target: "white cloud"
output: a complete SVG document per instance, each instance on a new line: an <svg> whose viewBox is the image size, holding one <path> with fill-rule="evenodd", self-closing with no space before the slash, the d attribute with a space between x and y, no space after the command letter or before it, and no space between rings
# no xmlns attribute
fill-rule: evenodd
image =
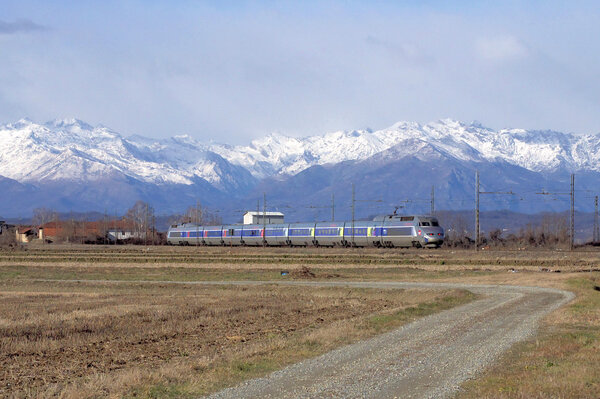
<svg viewBox="0 0 600 399"><path fill-rule="evenodd" d="M480 38L476 42L476 50L478 55L485 60L494 61L508 61L526 58L529 54L529 50L525 44L517 38L513 36L499 36L495 37Z"/></svg>
<svg viewBox="0 0 600 399"><path fill-rule="evenodd" d="M411 7L401 2L350 2L338 0L323 2L249 2L225 6L220 2L183 2L177 8L165 0L117 2L52 2L52 8L40 0L14 2L13 11L3 9L0 21L0 124L28 116L37 121L74 116L93 124L102 123L124 133L163 137L186 132L200 139L244 143L274 130L293 135L306 135L341 129L384 128L402 119L423 122L445 117L467 120L477 119L494 128L513 126L583 132L600 131L597 107L600 100L600 40L600 8L597 1L577 7L501 2L458 6L439 3ZM36 27L27 21L43 22L52 33L25 34Z"/></svg>

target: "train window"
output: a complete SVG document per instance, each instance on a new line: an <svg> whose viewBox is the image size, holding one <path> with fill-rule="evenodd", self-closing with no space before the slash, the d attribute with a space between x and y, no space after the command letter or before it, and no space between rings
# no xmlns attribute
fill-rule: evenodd
<svg viewBox="0 0 600 399"><path fill-rule="evenodd" d="M432 218L431 225L434 226L439 226L439 224L437 220L433 219Z"/></svg>
<svg viewBox="0 0 600 399"><path fill-rule="evenodd" d="M402 221L412 221L414 220L414 216L403 216L399 219Z"/></svg>
<svg viewBox="0 0 600 399"><path fill-rule="evenodd" d="M337 228L320 228L316 230L315 235L320 236L337 236L339 233L339 229Z"/></svg>
<svg viewBox="0 0 600 399"><path fill-rule="evenodd" d="M393 228L390 228L384 229L384 235L391 236L411 236L412 234L412 227L397 227ZM387 229L387 233L386 235L386 231Z"/></svg>
<svg viewBox="0 0 600 399"><path fill-rule="evenodd" d="M367 228L354 228L354 235L357 236L366 236L367 234ZM353 235L353 229L351 228L345 228L344 230L344 234L347 236L349 236Z"/></svg>
<svg viewBox="0 0 600 399"><path fill-rule="evenodd" d="M305 229L299 228L297 229L290 229L290 236L309 236L310 234L310 229Z"/></svg>
<svg viewBox="0 0 600 399"><path fill-rule="evenodd" d="M426 221L421 221L419 225L422 226L430 226L430 222Z"/></svg>
<svg viewBox="0 0 600 399"><path fill-rule="evenodd" d="M169 237L181 237L181 232L170 232L169 235Z"/></svg>

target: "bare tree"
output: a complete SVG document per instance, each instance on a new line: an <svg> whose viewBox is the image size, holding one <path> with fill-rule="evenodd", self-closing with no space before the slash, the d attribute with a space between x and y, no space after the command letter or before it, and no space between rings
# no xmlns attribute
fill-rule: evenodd
<svg viewBox="0 0 600 399"><path fill-rule="evenodd" d="M217 225L222 222L221 217L215 212L211 212L207 209L202 207L199 203L193 206L189 206L185 213L182 215L173 215L170 219L169 217L170 224L181 223L196 223L202 225Z"/></svg>
<svg viewBox="0 0 600 399"><path fill-rule="evenodd" d="M184 220L184 222L191 223L202 224L203 222L203 211L202 207L198 204L195 206L190 206L185 213Z"/></svg>
<svg viewBox="0 0 600 399"><path fill-rule="evenodd" d="M2 226L2 228L0 231L0 247L9 247L13 248L17 246L18 245L15 234L14 228L9 228L6 226Z"/></svg>
<svg viewBox="0 0 600 399"><path fill-rule="evenodd" d="M462 247L467 248L472 245L472 241L469 235L469 223L465 216L458 213L456 214L444 215L443 225L446 227L446 236L445 245L452 247Z"/></svg>
<svg viewBox="0 0 600 399"><path fill-rule="evenodd" d="M143 201L139 200L126 212L126 218L131 222L133 226L134 232L138 238L147 237L148 232L150 229L150 224L154 217L154 209L147 203Z"/></svg>
<svg viewBox="0 0 600 399"><path fill-rule="evenodd" d="M35 225L40 226L45 224L51 221L56 221L58 218L58 213L51 209L43 207L35 208L33 211L32 223Z"/></svg>

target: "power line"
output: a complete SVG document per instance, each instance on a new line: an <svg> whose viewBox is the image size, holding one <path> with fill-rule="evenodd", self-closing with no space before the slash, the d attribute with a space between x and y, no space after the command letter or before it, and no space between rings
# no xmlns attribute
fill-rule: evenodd
<svg viewBox="0 0 600 399"><path fill-rule="evenodd" d="M513 191L504 192L498 191L494 192L488 191L490 192L484 192L480 191L480 187L479 172L480 171L476 170L476 197L475 201L476 205L475 212L476 225L475 227L476 235L475 248L477 252L479 250L480 236L480 198L479 198L481 194L491 194L498 195L505 194L514 195Z"/></svg>
<svg viewBox="0 0 600 399"><path fill-rule="evenodd" d="M544 190L535 194L542 195L569 195L570 197L570 241L569 245L571 252L574 247L574 208L575 186L575 176L572 172L571 177L571 188L569 193L563 192L559 192L551 193Z"/></svg>

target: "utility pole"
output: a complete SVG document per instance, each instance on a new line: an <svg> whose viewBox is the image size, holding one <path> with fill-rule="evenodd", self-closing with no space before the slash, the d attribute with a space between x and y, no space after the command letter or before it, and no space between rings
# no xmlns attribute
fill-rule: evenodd
<svg viewBox="0 0 600 399"><path fill-rule="evenodd" d="M266 246L266 194L264 191L263 196L263 246Z"/></svg>
<svg viewBox="0 0 600 399"><path fill-rule="evenodd" d="M197 247L199 244L199 224L200 220L199 215L199 202L197 199L196 204L196 243Z"/></svg>
<svg viewBox="0 0 600 399"><path fill-rule="evenodd" d="M434 187L432 184L431 191L431 215L434 215L435 211L435 192Z"/></svg>
<svg viewBox="0 0 600 399"><path fill-rule="evenodd" d="M476 170L476 210L475 214L476 224L475 231L476 229L476 242L475 240L476 251L480 250L479 249L480 235L480 219L479 221L480 213L479 215L480 210L479 195L480 195L479 180L479 172L480 171Z"/></svg>
<svg viewBox="0 0 600 399"><path fill-rule="evenodd" d="M476 234L476 251L480 250L479 249L480 237L480 198L479 198L481 194L501 194L514 195L514 192L510 191L506 192L488 192L480 191L480 186L479 173L476 169L476 205L475 214L476 224L475 228Z"/></svg>
<svg viewBox="0 0 600 399"><path fill-rule="evenodd" d="M355 185L356 184L352 183L352 243L352 247L354 247L355 241L354 227L355 225Z"/></svg>
<svg viewBox="0 0 600 399"><path fill-rule="evenodd" d="M153 213L152 218L152 244L155 245L156 245L156 217Z"/></svg>
<svg viewBox="0 0 600 399"><path fill-rule="evenodd" d="M148 203L146 203L145 211L144 230L144 242L146 246L148 243L148 220L149 212Z"/></svg>
<svg viewBox="0 0 600 399"><path fill-rule="evenodd" d="M542 192L535 193L541 195L570 195L570 203L569 238L569 249L572 251L574 248L574 232L575 234L574 225L574 210L575 188L575 176L572 172L571 177L571 189L569 193L561 192L553 193L542 190Z"/></svg>
<svg viewBox="0 0 600 399"><path fill-rule="evenodd" d="M332 212L331 221L334 222L335 220L335 206L334 193L332 193L331 206Z"/></svg>
<svg viewBox="0 0 600 399"><path fill-rule="evenodd" d="M574 248L574 198L575 176L572 172L571 177L571 190L570 197L571 201L570 218L570 250L572 251Z"/></svg>
<svg viewBox="0 0 600 399"><path fill-rule="evenodd" d="M599 233L598 212L598 196L595 196L595 200L594 202L595 206L594 219L593 242L594 244L598 242L599 240Z"/></svg>

